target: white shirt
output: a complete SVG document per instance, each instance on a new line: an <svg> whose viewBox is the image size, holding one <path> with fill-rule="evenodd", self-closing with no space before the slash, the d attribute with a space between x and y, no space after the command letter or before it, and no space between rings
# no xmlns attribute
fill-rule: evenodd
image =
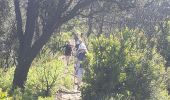
<svg viewBox="0 0 170 100"><path fill-rule="evenodd" d="M87 50L86 45L82 42L79 46L78 51L85 50L87 53Z"/></svg>

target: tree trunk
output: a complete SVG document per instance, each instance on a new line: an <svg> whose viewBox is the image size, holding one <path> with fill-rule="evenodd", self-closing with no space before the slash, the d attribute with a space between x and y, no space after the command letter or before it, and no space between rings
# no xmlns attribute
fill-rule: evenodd
<svg viewBox="0 0 170 100"><path fill-rule="evenodd" d="M102 14L101 18L101 22L99 24L99 31L98 36L100 36L103 32L104 20L104 16L106 15Z"/></svg>
<svg viewBox="0 0 170 100"><path fill-rule="evenodd" d="M32 43L35 30L35 25L38 15L38 9L37 11L38 6L37 2L33 0L29 0L28 3L27 11L26 16L27 17L26 20L25 31L24 33L22 28L24 27L22 23L22 18L20 8L20 1L18 0L14 0L15 10L17 25L17 34L19 41L18 57L17 62L18 63L15 70L14 75L13 84L12 88L14 89L18 87L24 89L25 82L27 79L28 72L32 62L35 57L32 56L33 51L31 51L31 45Z"/></svg>
<svg viewBox="0 0 170 100"><path fill-rule="evenodd" d="M90 11L88 19L88 26L87 37L89 37L92 31L92 28L93 24L92 26L93 22L92 24L93 19L92 12L92 5L90 5Z"/></svg>
<svg viewBox="0 0 170 100"><path fill-rule="evenodd" d="M24 89L25 83L27 79L27 74L28 76L29 69L33 60L34 59L29 58L31 59L25 59L27 57L20 57L24 59L16 59L18 60L18 63L15 70L13 82L13 87L11 88L16 89L18 87Z"/></svg>

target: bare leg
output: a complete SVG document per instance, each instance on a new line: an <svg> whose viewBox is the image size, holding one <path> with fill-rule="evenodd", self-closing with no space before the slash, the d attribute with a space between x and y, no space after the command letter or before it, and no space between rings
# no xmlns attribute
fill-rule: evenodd
<svg viewBox="0 0 170 100"><path fill-rule="evenodd" d="M69 60L70 56L66 56L66 62L68 66L69 64L69 62L70 58Z"/></svg>

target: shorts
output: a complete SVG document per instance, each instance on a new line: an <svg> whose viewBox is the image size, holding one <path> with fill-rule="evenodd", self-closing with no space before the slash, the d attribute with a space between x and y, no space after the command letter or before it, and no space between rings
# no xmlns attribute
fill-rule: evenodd
<svg viewBox="0 0 170 100"><path fill-rule="evenodd" d="M83 53L79 53L77 58L79 59L77 60L83 61L84 60L86 55L85 56L86 52L81 52Z"/></svg>
<svg viewBox="0 0 170 100"><path fill-rule="evenodd" d="M65 56L71 56L71 52L65 52Z"/></svg>

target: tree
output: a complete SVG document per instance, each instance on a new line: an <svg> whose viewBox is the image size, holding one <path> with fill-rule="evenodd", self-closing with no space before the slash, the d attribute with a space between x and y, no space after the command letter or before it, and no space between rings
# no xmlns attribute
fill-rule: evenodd
<svg viewBox="0 0 170 100"><path fill-rule="evenodd" d="M121 0L122 1L117 0L114 3L114 0L107 0L102 3L101 2L93 4L91 8L91 10L89 10L89 14L88 16L89 20L92 20L90 24L89 25L89 30L93 30L90 28L92 28L97 31L102 29L103 33L109 33L113 32L117 29L122 29L126 27L128 27L131 29L140 28L140 29L145 31L146 34L148 34L148 37L153 37L153 33L154 34L158 31L154 28L157 27L159 22L164 21L165 21L166 18L169 18L169 0L146 0L142 1L126 0L127 1ZM101 12L104 13L104 18L103 20L102 16ZM104 27L99 27L102 26ZM99 12L100 10L100 14Z"/></svg>
<svg viewBox="0 0 170 100"><path fill-rule="evenodd" d="M18 88L16 87L23 88L24 90L24 85L27 79L27 75L32 62L37 55L45 44L46 44L49 39L58 28L66 22L78 15L82 11L84 7L88 6L91 2L96 1L94 0L27 0L23 1L25 4L26 10L26 15L22 14L21 8L21 4L20 0L14 0L15 11L17 28L17 35L19 42L17 64L14 75L13 84L13 89ZM23 20L23 19L26 17L25 24Z"/></svg>
<svg viewBox="0 0 170 100"><path fill-rule="evenodd" d="M16 26L15 28L14 18L13 15L11 11L12 11L11 8L11 0L5 1L7 0L0 0L0 46L1 44L0 51L0 67L2 67L6 68L12 65L13 63L14 65L14 61L15 57L14 58L15 52L15 48L17 43L16 41L15 43L16 39L14 35Z"/></svg>
<svg viewBox="0 0 170 100"><path fill-rule="evenodd" d="M110 30L108 31L106 30L113 28L113 23L116 23L114 19L114 16L117 15L117 11L119 13L123 12L127 10L129 10L136 7L137 6L137 2L134 2L134 0L102 0L95 2L91 4L89 9L87 9L87 10L83 15L82 13L83 17L87 17L88 25L87 37L89 37L90 34L94 32L92 31L96 31L98 36L101 36L99 35L105 32L107 33L111 32Z"/></svg>

